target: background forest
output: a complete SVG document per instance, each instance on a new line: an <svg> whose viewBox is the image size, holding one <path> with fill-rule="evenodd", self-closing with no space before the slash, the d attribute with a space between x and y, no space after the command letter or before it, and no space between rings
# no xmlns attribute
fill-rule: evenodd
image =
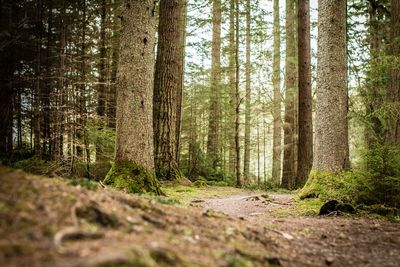
<svg viewBox="0 0 400 267"><path fill-rule="evenodd" d="M365 205L380 204L398 208L400 198L400 0L350 0L334 5L329 1L318 1L204 0L162 1L154 7L150 18L144 9L150 1L88 0L1 1L0 67L0 153L2 163L31 172L51 176L88 178L124 188L131 192L153 191L161 194L152 172L160 181L183 180L188 179L197 185L241 186L268 189L272 188L299 189L300 197L333 198ZM119 178L126 168L141 179L136 185ZM141 50L138 43L139 37L146 47ZM136 166L126 166L128 161Z"/></svg>

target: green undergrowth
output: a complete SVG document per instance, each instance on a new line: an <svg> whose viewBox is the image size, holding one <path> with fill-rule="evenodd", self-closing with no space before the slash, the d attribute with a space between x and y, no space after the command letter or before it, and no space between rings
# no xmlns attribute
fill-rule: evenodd
<svg viewBox="0 0 400 267"><path fill-rule="evenodd" d="M124 190L130 193L153 193L160 196L161 192L160 187L156 179L155 175L147 171L142 167L132 162L123 162L125 163L114 164L104 180L104 185L110 185L114 187L119 190Z"/></svg>
<svg viewBox="0 0 400 267"><path fill-rule="evenodd" d="M306 184L302 189L298 191L297 196L301 201L305 201L309 199L317 199L323 202L328 200L335 199L341 202L352 204L361 212L378 214L383 216L394 217L399 216L400 194L400 179L395 177L378 177L366 172L349 171L335 174L326 172L312 171Z"/></svg>
<svg viewBox="0 0 400 267"><path fill-rule="evenodd" d="M324 202L321 199L317 198L310 198L312 199L296 200L294 203L294 205L280 208L272 211L273 215L277 217L286 217L307 216L317 216L319 213L319 211Z"/></svg>
<svg viewBox="0 0 400 267"><path fill-rule="evenodd" d="M78 178L76 179L72 179L69 181L68 182L69 185L78 186L80 186L87 189L92 190L94 191L98 189L99 187L98 183L88 179L84 178Z"/></svg>

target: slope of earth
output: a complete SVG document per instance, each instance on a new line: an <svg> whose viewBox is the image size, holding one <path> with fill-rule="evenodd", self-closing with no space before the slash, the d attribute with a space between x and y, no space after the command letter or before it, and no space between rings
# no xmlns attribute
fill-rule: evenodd
<svg viewBox="0 0 400 267"><path fill-rule="evenodd" d="M110 190L100 189L93 191L69 185L62 179L52 179L34 176L18 171L0 167L0 266L94 266L98 267L113 266L344 266L396 266L400 260L399 252L400 240L399 224L381 220L347 217L283 217L275 215L277 210L291 206L290 196L277 196L273 199L268 199L260 195L254 196L244 192L231 196L192 200L195 207L183 207L161 204L157 198L136 196ZM231 206L242 206L232 212ZM213 205L216 200L226 204Z"/></svg>

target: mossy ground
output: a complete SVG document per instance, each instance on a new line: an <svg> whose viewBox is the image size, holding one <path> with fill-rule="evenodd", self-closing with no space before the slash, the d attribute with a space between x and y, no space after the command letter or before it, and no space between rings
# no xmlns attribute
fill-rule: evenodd
<svg viewBox="0 0 400 267"><path fill-rule="evenodd" d="M104 185L110 185L120 190L124 190L130 193L153 193L159 195L162 193L158 182L154 174L146 170L142 167L133 162L123 162L114 164L108 173L104 180Z"/></svg>

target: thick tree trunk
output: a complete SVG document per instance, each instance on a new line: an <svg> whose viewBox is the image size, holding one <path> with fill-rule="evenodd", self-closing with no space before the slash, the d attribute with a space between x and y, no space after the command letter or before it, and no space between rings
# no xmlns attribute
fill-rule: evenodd
<svg viewBox="0 0 400 267"><path fill-rule="evenodd" d="M250 55L251 47L251 36L250 32L251 22L251 11L250 0L246 0L246 63L245 67L246 83L245 111L245 125L244 160L244 171L243 171L245 183L249 183L250 173L250 142L251 126L250 128L251 122L251 53Z"/></svg>
<svg viewBox="0 0 400 267"><path fill-rule="evenodd" d="M282 181L282 187L287 188L292 188L294 184L295 174L295 112L296 66L296 60L295 56L296 52L295 42L294 17L294 0L286 0L286 53L285 86L286 90L285 101L284 127L284 151L283 158Z"/></svg>
<svg viewBox="0 0 400 267"><path fill-rule="evenodd" d="M338 172L349 168L348 117L347 63L346 52L346 1L342 0L321 0L319 4L318 27L319 34L318 43L318 67L316 121L316 137L315 154L313 168L318 171Z"/></svg>
<svg viewBox="0 0 400 267"><path fill-rule="evenodd" d="M398 112L400 108L400 69L398 65L394 64L389 68L389 74L387 94L387 100L394 110L398 111L393 113L393 115L389 118L388 125L388 129L387 134L386 141L388 145L400 147L400 116ZM391 7L390 42L389 55L398 59L399 59L400 55L400 0L391 0Z"/></svg>
<svg viewBox="0 0 400 267"><path fill-rule="evenodd" d="M154 174L154 158L153 113L154 52L153 54L155 31L155 2L151 0L129 0L126 5L126 9L122 16L121 43L119 67L118 71L116 124L116 148L115 165L106 178L105 183L112 184L118 187L123 187L132 192L139 192L148 191L160 193L159 187Z"/></svg>
<svg viewBox="0 0 400 267"><path fill-rule="evenodd" d="M154 115L153 113L154 133L155 163L156 172L158 179L171 180L181 177L177 162L176 128L179 90L182 82L182 75L181 42L180 38L181 32L180 11L181 5L179 0L161 0L160 7L158 34L158 46L154 87Z"/></svg>
<svg viewBox="0 0 400 267"><path fill-rule="evenodd" d="M209 119L208 134L207 147L207 151L208 157L213 168L216 168L219 164L220 158L219 151L220 145L219 141L220 107L220 99L221 65L221 0L213 0L213 16L212 20L213 24L212 47L212 58L211 77L210 98Z"/></svg>
<svg viewBox="0 0 400 267"><path fill-rule="evenodd" d="M273 82L274 94L273 117L273 152L272 173L273 185L279 185L281 177L282 155L282 134L281 101L281 91L280 85L281 81L280 74L280 47L281 43L280 36L280 28L279 5L279 0L274 0L274 13L273 37L274 41L273 64Z"/></svg>
<svg viewBox="0 0 400 267"><path fill-rule="evenodd" d="M297 175L296 186L300 186L305 183L312 168L313 154L313 138L312 115L312 101L311 78L311 58L310 35L310 11L309 0L299 0L298 23L298 56L299 80L298 84L299 88L298 105L298 124L299 128L298 147L298 154Z"/></svg>

